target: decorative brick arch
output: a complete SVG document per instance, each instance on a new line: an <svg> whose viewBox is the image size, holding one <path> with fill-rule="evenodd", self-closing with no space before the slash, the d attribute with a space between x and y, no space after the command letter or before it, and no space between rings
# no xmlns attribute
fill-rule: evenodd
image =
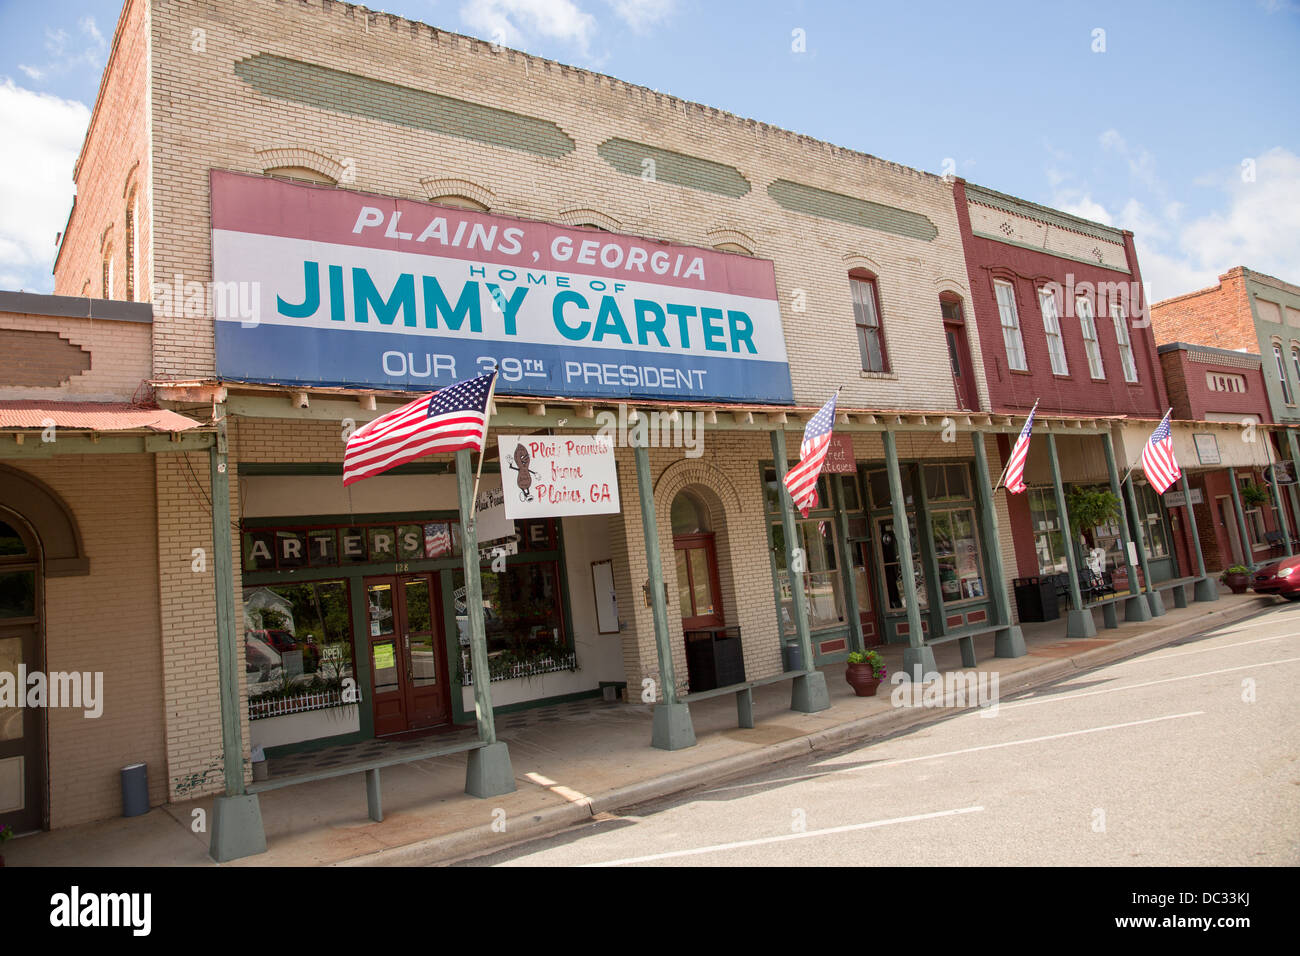
<svg viewBox="0 0 1300 956"><path fill-rule="evenodd" d="M618 220L596 210L588 208L576 208L561 212L557 217L557 221L563 224L571 226L594 225L611 232L621 231L622 227Z"/></svg>
<svg viewBox="0 0 1300 956"><path fill-rule="evenodd" d="M491 190L466 178L456 177L427 177L419 180L427 200L437 201L439 197L450 196L463 196L476 202L491 211L496 204L496 198Z"/></svg>
<svg viewBox="0 0 1300 956"><path fill-rule="evenodd" d="M39 480L25 472L0 464L0 504L21 517L31 526L39 541L44 558L44 573L46 577L72 576L89 574L89 560L85 553L79 526L72 511L59 495Z"/></svg>
<svg viewBox="0 0 1300 956"><path fill-rule="evenodd" d="M851 252L843 255L842 259L846 272L860 269L865 270L876 276L880 276L883 271L879 263L870 257L860 252Z"/></svg>
<svg viewBox="0 0 1300 956"><path fill-rule="evenodd" d="M969 289L965 283L958 279L946 277L940 277L933 282L937 294L948 293L964 300L968 300L971 294Z"/></svg>
<svg viewBox="0 0 1300 956"><path fill-rule="evenodd" d="M256 163L263 173L269 173L277 169L288 167L299 167L313 171L337 184L342 181L347 170L344 163L318 151L302 146L285 146L264 149L255 151Z"/></svg>
<svg viewBox="0 0 1300 956"><path fill-rule="evenodd" d="M742 500L733 483L719 470L699 459L680 459L667 467L658 478L654 489L656 512L666 515L670 513L672 502L681 491L691 486L699 486L712 491L725 511L726 516L740 516L744 511Z"/></svg>
<svg viewBox="0 0 1300 956"><path fill-rule="evenodd" d="M752 237L737 229L726 227L715 229L705 234L710 245L716 247L720 245L730 244L738 246L748 251L748 255L755 255L757 250L757 244Z"/></svg>

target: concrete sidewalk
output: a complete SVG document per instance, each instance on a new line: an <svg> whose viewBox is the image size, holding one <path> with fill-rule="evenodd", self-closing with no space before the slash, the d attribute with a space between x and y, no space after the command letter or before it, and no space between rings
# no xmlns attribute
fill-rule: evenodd
<svg viewBox="0 0 1300 956"><path fill-rule="evenodd" d="M731 694L691 705L698 746L668 753L650 748L651 709L648 705L593 702L526 711L499 717L499 736L509 744L518 790L486 801L464 795L465 756L430 759L382 771L385 820L377 824L367 817L364 775L358 774L267 792L260 798L269 851L226 866L297 865L422 865L475 855L589 820L596 814L618 810L817 750L883 737L955 713L951 708L892 706L888 681L874 698L855 698L840 665L825 668L832 707L811 716L789 711L789 682L755 690L755 728L739 730ZM1014 660L994 658L992 635L977 640L978 672L998 672L1002 697L1248 617L1278 603L1278 599L1224 593L1218 603L1189 605L1150 622L1099 630L1096 640L1065 640L1063 620L1024 628L1029 654ZM105 821L33 835L9 842L3 850L8 866L97 866L216 865L207 857L210 798L162 807L140 817ZM955 641L934 648L940 671L963 670ZM901 666L902 645L879 648L891 673Z"/></svg>

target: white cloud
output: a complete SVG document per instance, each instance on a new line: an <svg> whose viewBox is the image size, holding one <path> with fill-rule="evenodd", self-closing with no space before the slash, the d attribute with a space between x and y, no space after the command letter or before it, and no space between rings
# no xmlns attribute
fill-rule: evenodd
<svg viewBox="0 0 1300 956"><path fill-rule="evenodd" d="M595 18L569 0L468 0L460 9L461 18L470 29L489 41L513 47L522 47L529 39L540 38L564 41L573 44L584 56L588 51L597 27Z"/></svg>
<svg viewBox="0 0 1300 956"><path fill-rule="evenodd" d="M1239 264L1295 283L1300 279L1300 155L1276 146L1256 158L1254 182L1243 179L1241 168L1233 166L1203 178L1224 195L1224 205L1217 211L1179 223L1182 208L1167 209L1153 228L1139 229L1144 220L1123 224L1134 231L1143 275L1155 301L1214 284L1220 274Z"/></svg>
<svg viewBox="0 0 1300 956"><path fill-rule="evenodd" d="M1111 216L1104 206L1097 202L1087 193L1081 190L1074 189L1056 190L1053 198L1052 205L1063 212L1106 225L1112 224Z"/></svg>
<svg viewBox="0 0 1300 956"><path fill-rule="evenodd" d="M44 50L49 58L43 66L19 64L18 68L33 82L38 82L52 75L63 75L79 68L97 71L103 68L108 45L93 17L86 16L78 20L76 37L63 28L45 28Z"/></svg>
<svg viewBox="0 0 1300 956"><path fill-rule="evenodd" d="M608 5L612 7L616 14L637 33L644 33L661 22L669 18L675 11L675 0L604 0Z"/></svg>
<svg viewBox="0 0 1300 956"><path fill-rule="evenodd" d="M0 219L0 287L45 291L53 289L52 268L57 233L64 228L74 193L72 171L88 125L90 111L84 104L20 88L7 78L0 85L0 129L23 131L21 148L0 150L0 207L5 213Z"/></svg>

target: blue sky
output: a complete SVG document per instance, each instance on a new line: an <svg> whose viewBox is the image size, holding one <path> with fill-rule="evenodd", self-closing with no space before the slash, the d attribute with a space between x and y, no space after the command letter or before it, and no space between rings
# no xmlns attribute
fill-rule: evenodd
<svg viewBox="0 0 1300 956"><path fill-rule="evenodd" d="M1218 274L1239 263L1300 283L1300 0L1021 3L891 2L692 3L681 0L383 0L385 10L615 76L939 174L949 165L969 181L1134 230L1145 280L1156 300L1213 283ZM72 194L71 173L121 6L113 0L0 0L0 123L10 140L0 159L0 287L50 291L54 235L64 226Z"/></svg>

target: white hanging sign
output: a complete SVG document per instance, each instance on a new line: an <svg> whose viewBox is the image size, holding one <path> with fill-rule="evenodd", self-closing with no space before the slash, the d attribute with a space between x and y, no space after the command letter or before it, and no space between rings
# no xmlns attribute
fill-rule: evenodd
<svg viewBox="0 0 1300 956"><path fill-rule="evenodd" d="M545 518L573 515L618 513L620 509L613 437L604 435L498 435L506 517L510 519Z"/></svg>

